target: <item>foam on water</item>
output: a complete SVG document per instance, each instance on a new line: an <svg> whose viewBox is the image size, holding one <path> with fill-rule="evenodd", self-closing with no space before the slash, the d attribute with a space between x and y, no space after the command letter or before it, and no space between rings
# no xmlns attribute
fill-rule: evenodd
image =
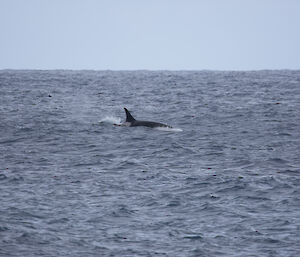
<svg viewBox="0 0 300 257"><path fill-rule="evenodd" d="M183 130L179 128L167 127L155 127L154 129L162 131L171 132L182 132Z"/></svg>

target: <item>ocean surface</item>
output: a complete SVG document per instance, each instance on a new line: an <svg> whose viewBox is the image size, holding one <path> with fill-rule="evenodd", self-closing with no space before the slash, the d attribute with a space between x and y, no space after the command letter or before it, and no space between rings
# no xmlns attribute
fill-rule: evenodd
<svg viewBox="0 0 300 257"><path fill-rule="evenodd" d="M194 257L199 256L300 256L300 71L283 70L279 71L225 72L203 71L53 71L1 70L0 78L0 256L10 257L53 256L87 257L94 256L119 256L123 257L146 256ZM136 119L155 121L171 125L173 129L153 129L146 127L132 127L114 126L125 121L124 107L128 108Z"/></svg>

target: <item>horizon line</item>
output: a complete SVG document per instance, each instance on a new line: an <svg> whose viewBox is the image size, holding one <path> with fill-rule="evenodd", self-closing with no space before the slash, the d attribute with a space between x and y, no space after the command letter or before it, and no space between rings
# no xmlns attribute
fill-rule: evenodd
<svg viewBox="0 0 300 257"><path fill-rule="evenodd" d="M192 72L206 71L213 72L244 72L265 71L300 71L300 68L293 69L291 68L273 69L269 68L263 69L235 69L237 70L231 69L72 69L66 68L68 69L60 68L45 69L33 68L20 68L22 69L14 68L7 68L1 69L0 67L0 71L96 71L100 71L121 72L138 72L142 71L157 72L161 71L172 72L185 72L183 71Z"/></svg>

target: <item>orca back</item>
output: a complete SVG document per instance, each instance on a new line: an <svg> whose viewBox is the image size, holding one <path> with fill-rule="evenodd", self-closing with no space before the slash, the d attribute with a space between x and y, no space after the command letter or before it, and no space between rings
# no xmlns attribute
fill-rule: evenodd
<svg viewBox="0 0 300 257"><path fill-rule="evenodd" d="M162 127L173 128L170 126L162 123L150 121L135 120L128 110L125 107L124 109L126 113L126 120L124 124L126 124L126 126L131 126L129 127L138 126L144 126L154 128L158 127Z"/></svg>

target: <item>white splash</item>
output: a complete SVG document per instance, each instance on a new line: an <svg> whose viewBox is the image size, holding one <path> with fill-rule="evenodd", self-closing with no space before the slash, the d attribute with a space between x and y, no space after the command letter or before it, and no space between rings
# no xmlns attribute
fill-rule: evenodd
<svg viewBox="0 0 300 257"><path fill-rule="evenodd" d="M115 124L120 125L121 123L121 118L112 116L107 116L105 117L98 122L100 123L104 123Z"/></svg>
<svg viewBox="0 0 300 257"><path fill-rule="evenodd" d="M179 128L164 127L156 127L155 129L162 131L173 132L182 132L183 130Z"/></svg>

